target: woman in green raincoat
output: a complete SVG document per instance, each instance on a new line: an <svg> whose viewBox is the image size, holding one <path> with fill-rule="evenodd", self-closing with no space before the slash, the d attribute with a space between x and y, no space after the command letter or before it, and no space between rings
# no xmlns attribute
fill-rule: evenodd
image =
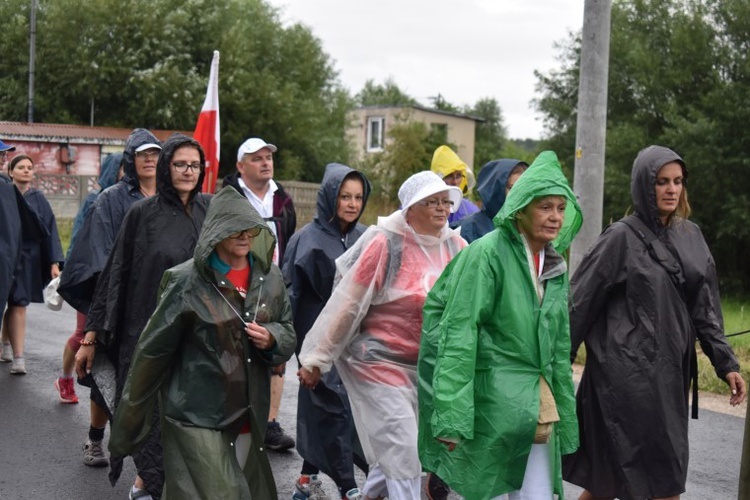
<svg viewBox="0 0 750 500"><path fill-rule="evenodd" d="M270 367L287 361L294 351L297 339L292 326L291 307L280 270L272 262L275 240L265 222L240 194L231 188L225 188L213 197L192 259L167 271L161 282L158 305L139 339L121 398L113 420L109 449L113 455L131 454L149 435L153 405L160 400L164 457L165 485L162 499L211 498L250 500L278 498L268 460L262 447L269 405Z"/></svg>
<svg viewBox="0 0 750 500"><path fill-rule="evenodd" d="M573 381L569 355L568 285L567 265L561 254L567 249L582 223L581 211L553 152L543 152L512 188L503 207L494 220L496 229L462 251L447 267L426 299L418 368L419 382L419 455L424 469L438 474L447 484L469 500L494 498L509 492L511 498L552 498L553 491L562 497L561 454L571 453L579 446Z"/></svg>

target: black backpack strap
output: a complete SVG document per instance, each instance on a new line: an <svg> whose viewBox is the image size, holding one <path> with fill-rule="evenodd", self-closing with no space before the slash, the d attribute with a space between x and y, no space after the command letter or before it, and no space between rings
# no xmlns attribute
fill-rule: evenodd
<svg viewBox="0 0 750 500"><path fill-rule="evenodd" d="M644 222L638 216L631 215L620 220L629 227L643 242L652 258L665 269L683 301L687 304L684 288L684 276L682 267L675 256L671 253ZM691 415L693 419L698 419L698 378L697 355L695 343L693 343L690 362L690 376L691 380L693 401Z"/></svg>

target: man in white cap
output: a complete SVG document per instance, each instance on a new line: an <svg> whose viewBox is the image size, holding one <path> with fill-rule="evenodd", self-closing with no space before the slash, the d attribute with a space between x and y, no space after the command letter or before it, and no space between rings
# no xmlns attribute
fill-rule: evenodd
<svg viewBox="0 0 750 500"><path fill-rule="evenodd" d="M239 148L237 155L237 172L224 178L224 185L230 185L247 198L251 204L265 220L276 237L276 246L273 257L274 263L281 267L286 246L296 227L296 212L291 198L281 185L273 180L274 169L273 154L278 150L275 145L267 143L261 138L248 138ZM295 445L294 439L287 435L276 420L280 406L284 379L284 365L274 370L274 373L280 376L271 378L271 395L270 410L264 445L269 449L279 451L290 449Z"/></svg>
<svg viewBox="0 0 750 500"><path fill-rule="evenodd" d="M6 162L8 152L15 151L16 148L7 144L0 140L0 170L1 172ZM0 182L12 183L11 179L4 173L0 172Z"/></svg>

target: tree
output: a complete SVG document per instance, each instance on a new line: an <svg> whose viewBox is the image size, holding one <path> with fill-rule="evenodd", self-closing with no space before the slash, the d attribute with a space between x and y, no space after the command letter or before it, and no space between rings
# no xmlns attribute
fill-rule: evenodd
<svg viewBox="0 0 750 500"><path fill-rule="evenodd" d="M476 123L474 161L473 170L478 173L481 167L491 160L498 158L501 151L505 148L507 140L507 132L505 128L500 106L496 99L492 98L484 98L476 102L474 106L465 108L464 113L470 115L478 117L484 120Z"/></svg>
<svg viewBox="0 0 750 500"><path fill-rule="evenodd" d="M193 130L204 97L213 49L222 51L219 79L222 137L222 171L234 171L236 147L245 139L254 134L278 145L277 176L319 182L328 161L348 162L349 150L345 137L346 113L354 103L340 84L333 63L311 31L302 25L282 26L277 11L262 0L227 0L220 2L205 0L44 0L37 15L36 121L88 124L93 106L95 125ZM13 121L26 119L29 1L7 0L9 17L5 18L0 48L5 55L0 73L0 116Z"/></svg>
<svg viewBox="0 0 750 500"><path fill-rule="evenodd" d="M388 78L383 84L377 84L371 79L367 80L362 90L356 95L355 100L359 106L384 106L388 105L393 106L405 106L418 104L416 100L401 90L392 78Z"/></svg>
<svg viewBox="0 0 750 500"><path fill-rule="evenodd" d="M692 218L700 225L716 259L723 287L746 294L749 289L750 265L736 250L750 244L750 216L747 212L750 177L746 152L750 146L750 137L742 133L750 117L750 64L747 55L750 44L750 4L739 0L720 1L624 0L613 4L610 62L607 145L604 207L605 223L619 218L630 210L629 178L632 162L639 150L650 144L662 144L675 150L685 158L690 173L688 184L694 213ZM543 114L549 135L545 141L570 165L574 148L575 104L577 99L580 40L573 33L559 46L561 67L547 74L537 74L539 98L534 102Z"/></svg>

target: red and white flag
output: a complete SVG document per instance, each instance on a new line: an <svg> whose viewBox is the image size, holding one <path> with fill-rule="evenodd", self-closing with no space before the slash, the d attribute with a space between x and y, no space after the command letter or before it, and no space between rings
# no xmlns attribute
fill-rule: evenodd
<svg viewBox="0 0 750 500"><path fill-rule="evenodd" d="M219 110L218 87L219 51L214 51L211 66L207 94L200 113L193 136L203 147L206 159L206 167L202 190L206 193L213 193L216 187L219 168L220 146Z"/></svg>

